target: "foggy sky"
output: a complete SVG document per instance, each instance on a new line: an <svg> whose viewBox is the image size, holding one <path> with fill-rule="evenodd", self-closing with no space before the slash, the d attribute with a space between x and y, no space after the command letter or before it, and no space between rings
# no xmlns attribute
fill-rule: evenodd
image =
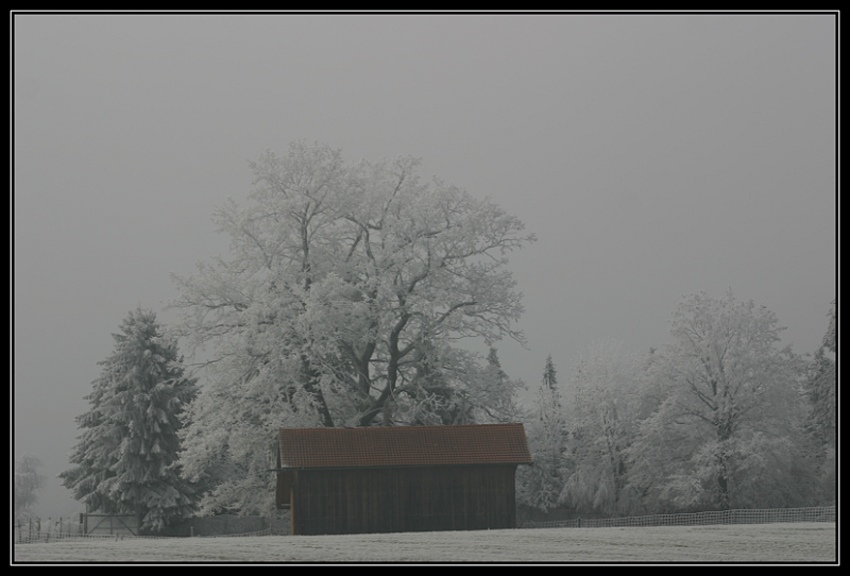
<svg viewBox="0 0 850 576"><path fill-rule="evenodd" d="M826 331L829 305L836 294L836 16L832 14L418 14L414 15L196 14L14 14L13 19L13 422L14 452L38 454L49 479L35 512L47 518L84 511L57 482L78 433L74 418L89 409L85 399L124 317L137 306L154 309L164 324L173 317L162 306L177 294L169 274L191 274L197 262L227 251L227 239L215 232L210 215L228 196L243 201L253 180L247 164L267 149L282 151L294 139L339 147L348 161L390 159L400 154L422 157L422 178L437 176L478 196L489 196L523 221L539 242L511 255L511 267L525 296L526 312L519 325L528 336L528 351L512 341L497 345L504 370L536 390L549 353L564 384L580 351L596 341L611 338L637 354L666 344L669 317L684 295L704 289L718 298L730 287L736 298L766 305L786 328L784 342L800 353L814 353Z"/></svg>

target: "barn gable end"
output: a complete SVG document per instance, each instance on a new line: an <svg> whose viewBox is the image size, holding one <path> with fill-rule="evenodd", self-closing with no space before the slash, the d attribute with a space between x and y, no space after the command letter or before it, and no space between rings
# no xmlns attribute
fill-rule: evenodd
<svg viewBox="0 0 850 576"><path fill-rule="evenodd" d="M486 424L480 425L352 428L281 429L279 439L280 466L278 470L277 503L280 508L290 508L292 534L326 534L504 528L515 528L515 473L517 465L532 463L522 424Z"/></svg>

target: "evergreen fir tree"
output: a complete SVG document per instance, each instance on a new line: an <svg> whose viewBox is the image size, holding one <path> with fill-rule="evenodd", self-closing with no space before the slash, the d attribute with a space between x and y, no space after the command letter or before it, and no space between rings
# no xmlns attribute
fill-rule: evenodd
<svg viewBox="0 0 850 576"><path fill-rule="evenodd" d="M821 347L817 350L811 368L811 374L807 383L807 390L811 408L809 426L816 438L826 445L834 448L836 432L836 370L835 361L826 354L836 355L837 351L836 324L836 301L833 300L829 315L829 327L823 339Z"/></svg>
<svg viewBox="0 0 850 576"><path fill-rule="evenodd" d="M532 467L523 475L523 488L520 494L520 501L544 512L557 507L564 484L564 453L566 446L566 427L556 375L556 370L550 355L546 361L544 372L537 398L536 417L530 424L529 445L534 462Z"/></svg>
<svg viewBox="0 0 850 576"><path fill-rule="evenodd" d="M75 466L60 474L63 484L91 511L97 510L108 513L138 514L143 531L159 531L172 522L190 515L193 509L193 490L181 477L176 465L180 444L177 432L181 426L180 413L194 395L194 380L186 378L175 342L165 337L153 312L139 308L131 312L121 325L120 333L113 335L115 346L113 353L101 363L102 371L87 399L91 407L89 411L76 418L82 433L68 460Z"/></svg>
<svg viewBox="0 0 850 576"><path fill-rule="evenodd" d="M482 387L487 389L488 403L481 402L481 413L477 420L481 422L516 422L524 420L524 411L517 403L517 395L520 390L526 389L525 383L519 380L511 379L503 369L496 348L491 346L488 351L487 364L484 368Z"/></svg>
<svg viewBox="0 0 850 576"><path fill-rule="evenodd" d="M833 300L829 314L829 325L821 345L815 353L814 358L809 367L809 374L804 386L809 403L806 426L813 448L809 454L818 472L818 494L817 498L819 502L831 502L835 500L836 468L836 445L837 437L836 418L837 414L836 393L837 378L836 367L837 342L836 315L836 301Z"/></svg>

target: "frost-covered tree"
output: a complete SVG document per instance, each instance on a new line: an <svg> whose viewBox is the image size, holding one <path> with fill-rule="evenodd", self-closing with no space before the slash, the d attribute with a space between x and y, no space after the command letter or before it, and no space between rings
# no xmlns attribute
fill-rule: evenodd
<svg viewBox="0 0 850 576"><path fill-rule="evenodd" d="M193 508L193 489L180 477L177 462L180 443L177 433L181 426L180 414L194 395L194 380L186 378L175 340L166 337L153 312L139 308L131 312L121 324L119 333L112 335L116 345L111 355L99 364L102 368L100 377L93 382L93 391L86 396L91 408L76 419L82 433L69 458L73 467L60 474L63 483L88 509L112 513L138 514L143 531L158 531L170 523L189 516Z"/></svg>
<svg viewBox="0 0 850 576"><path fill-rule="evenodd" d="M835 497L835 478L836 460L835 456L837 436L836 420L837 412L836 395L837 375L836 371L837 335L836 301L833 300L830 307L828 328L821 345L815 353L814 358L810 365L805 384L805 393L809 406L809 412L807 418L807 428L812 438L812 463L819 471L820 480L817 484L820 488L819 501L833 501Z"/></svg>
<svg viewBox="0 0 850 576"><path fill-rule="evenodd" d="M629 461L626 450L632 441L640 408L639 390L644 368L644 361L636 356L623 352L621 343L601 342L589 347L581 354L570 385L574 395L568 443L573 466L561 496L562 503L580 512L615 516L640 511L638 497L629 489L628 480Z"/></svg>
<svg viewBox="0 0 850 576"><path fill-rule="evenodd" d="M477 394L482 397L477 403L482 413L476 416L475 422L519 422L525 419L524 411L517 403L518 394L527 388L523 381L510 378L502 368L497 349L491 346L488 351L487 362L478 381Z"/></svg>
<svg viewBox="0 0 850 576"><path fill-rule="evenodd" d="M519 502L541 511L546 512L558 506L566 475L566 440L567 430L555 366L550 355L546 359L543 376L537 394L535 408L529 425L528 442L534 465L520 471L518 497Z"/></svg>
<svg viewBox="0 0 850 576"><path fill-rule="evenodd" d="M345 163L340 152L321 145L294 143L281 155L268 152L252 165L256 184L244 206L231 201L215 213L219 229L231 239L231 254L200 264L192 277L175 277L181 294L173 304L181 313L182 333L190 344L204 346L210 358L204 385L188 414L183 462L187 479L215 478L217 487L206 495L204 510L235 508L247 513L268 505L270 496L254 501L255 494L270 494L269 443L280 426L353 426L467 422L476 420L503 400L504 388L482 386L484 359L457 345L470 337L489 344L504 337L524 339L514 325L522 311L521 296L507 267L506 254L533 240L520 221L489 200L481 200L439 180L422 183L416 175L417 161L404 157L390 163Z"/></svg>
<svg viewBox="0 0 850 576"><path fill-rule="evenodd" d="M652 415L641 421L634 441L628 449L632 466L629 477L633 488L643 495L645 504L653 511L762 506L798 505L804 501L807 473L798 446L800 416L798 399L799 359L787 348L778 348L780 330L775 315L763 306L736 300L729 290L722 298L712 298L703 292L686 297L674 313L671 325L672 343L654 356L649 386L659 402Z"/></svg>
<svg viewBox="0 0 850 576"><path fill-rule="evenodd" d="M834 357L837 352L836 323L836 300L832 301L829 314L829 325L821 345L815 353L807 383L806 390L811 407L811 411L809 419L810 427L818 440L831 447L835 447L836 435L836 369Z"/></svg>
<svg viewBox="0 0 850 576"><path fill-rule="evenodd" d="M26 520L30 516L32 507L36 504L38 497L38 491L44 487L46 478L40 472L42 465L41 460L36 456L28 453L15 458L14 479L14 505L15 521Z"/></svg>

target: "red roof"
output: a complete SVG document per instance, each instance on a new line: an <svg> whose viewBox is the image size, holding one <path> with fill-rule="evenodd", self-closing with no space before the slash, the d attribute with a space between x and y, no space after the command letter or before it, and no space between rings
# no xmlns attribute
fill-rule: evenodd
<svg viewBox="0 0 850 576"><path fill-rule="evenodd" d="M280 428L280 446L281 466L292 468L338 468L488 464L531 464L531 458L522 423L504 424L339 428Z"/></svg>

